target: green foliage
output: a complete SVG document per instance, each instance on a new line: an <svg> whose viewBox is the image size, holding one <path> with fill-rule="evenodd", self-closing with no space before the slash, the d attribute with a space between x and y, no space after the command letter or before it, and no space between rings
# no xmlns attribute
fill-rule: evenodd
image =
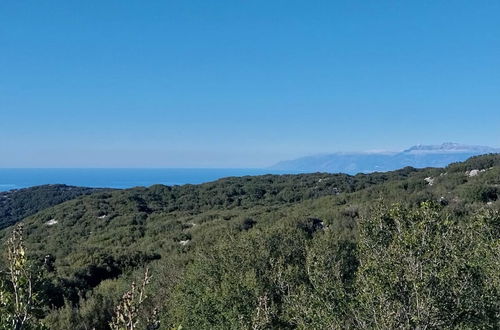
<svg viewBox="0 0 500 330"><path fill-rule="evenodd" d="M136 328L145 329L149 320L161 318L162 328L191 329L247 329L446 328L495 328L500 319L499 218L500 155L487 155L441 169L420 169L406 168L398 171L351 176L319 173L314 174L228 178L201 185L166 186L99 192L77 198L41 211L24 220L29 263L46 269L44 277L36 291L44 307L33 314L51 329L110 329L110 323L120 327L115 306L121 306L122 311L134 309ZM154 275L148 282L148 298L139 303L129 295L122 297L122 292L139 292L140 288L130 289L130 282L141 283L146 266ZM5 241L9 230L0 232Z"/></svg>
<svg viewBox="0 0 500 330"><path fill-rule="evenodd" d="M357 327L370 329L403 328L407 329L452 327L457 328L496 328L500 319L500 287L498 282L500 275L499 235L491 221L498 222L498 213L487 212L478 214L463 221L454 220L431 203L424 203L419 209L407 209L401 206L396 206L388 210L376 211L360 223L360 236L358 244L360 265L356 280L356 294L357 304L354 312Z"/></svg>
<svg viewBox="0 0 500 330"><path fill-rule="evenodd" d="M354 277L358 264L356 256L356 246L354 242L341 238L330 230L325 232L313 239L308 248L305 262L306 280L302 283L295 285L295 289L289 293L288 300L286 307L287 313L295 325L301 329L334 329L347 328L351 322L349 309L352 304Z"/></svg>
<svg viewBox="0 0 500 330"><path fill-rule="evenodd" d="M82 297L77 306L73 305L67 301L61 308L51 310L44 320L44 323L51 329L73 329L77 330L96 329L109 329L108 325L111 321L114 314L114 310L119 301L121 292L125 291L129 285L125 280L105 280L90 293L86 297Z"/></svg>
<svg viewBox="0 0 500 330"><path fill-rule="evenodd" d="M34 214L39 211L47 208L75 198L79 196L89 194L103 189L96 189L63 185L43 185L28 188L4 192L0 192L0 229L10 226L20 221L24 218Z"/></svg>
<svg viewBox="0 0 500 330"><path fill-rule="evenodd" d="M466 161L452 164L448 166L449 172L464 172L476 169L480 170L484 170L500 166L500 158L498 154L491 154L487 155L474 156L470 158Z"/></svg>
<svg viewBox="0 0 500 330"><path fill-rule="evenodd" d="M499 199L500 193L500 187L496 185L472 185L467 187L464 194L466 199L473 201L481 202L485 203L489 202L493 202Z"/></svg>
<svg viewBox="0 0 500 330"><path fill-rule="evenodd" d="M172 300L176 303L170 307L173 311L172 319L174 323L181 324L184 328L213 329L243 328L258 324L262 327L278 324L284 321L275 318L275 304L283 297L283 292L277 289L279 285L278 279L272 277L272 269L284 263L278 259L287 257L287 266L292 274L292 269L298 267L294 262L301 259L303 235L295 232L277 230L266 234L259 232L246 232L241 239L235 240L228 237L208 252L198 255L193 264L189 266Z"/></svg>
<svg viewBox="0 0 500 330"><path fill-rule="evenodd" d="M328 329L363 328L369 329L462 328L495 328L500 320L500 294L499 213L495 211L478 211L473 217L466 219L453 219L439 204L425 203L419 208L406 208L399 205L389 208L378 206L359 222L359 237L356 241L340 236L329 228L323 228L312 234L302 221L286 221L267 230L246 232L235 239L229 239L197 257L188 268L171 305L170 320L189 329L271 328Z"/></svg>

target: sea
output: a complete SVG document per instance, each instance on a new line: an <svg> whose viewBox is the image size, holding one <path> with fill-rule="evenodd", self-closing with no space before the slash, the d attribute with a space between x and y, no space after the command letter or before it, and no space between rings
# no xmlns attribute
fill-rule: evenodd
<svg viewBox="0 0 500 330"><path fill-rule="evenodd" d="M0 169L0 191L5 191L47 184L63 184L75 186L113 188L123 189L140 186L150 186L156 184L172 185L197 184L213 181L225 177L271 174L283 174L277 171L272 171L264 169L231 169L211 168L207 169L193 168L175 168L141 169L137 168L131 169L118 168L94 169L60 168L50 169L46 168L40 169L27 168L17 169L5 169Z"/></svg>

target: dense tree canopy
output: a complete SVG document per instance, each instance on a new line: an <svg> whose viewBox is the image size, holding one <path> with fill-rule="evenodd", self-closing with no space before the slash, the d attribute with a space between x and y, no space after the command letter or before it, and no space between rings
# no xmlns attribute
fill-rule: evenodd
<svg viewBox="0 0 500 330"><path fill-rule="evenodd" d="M38 291L39 302L43 307L36 318L50 329L108 329L116 323L118 310L134 305L136 329L155 327L193 329L329 329L360 328L373 329L400 328L409 329L474 328L495 329L500 323L500 217L499 213L500 155L486 155L440 169L404 169L393 172L351 176L319 173L314 174L228 178L201 185L166 186L95 192L43 210L23 221L26 250L31 261L43 274ZM142 292L130 283L143 283L145 268L149 269L143 300L126 299L129 292ZM1 235L8 237L13 230L6 228Z"/></svg>
<svg viewBox="0 0 500 330"><path fill-rule="evenodd" d="M4 192L0 192L0 230L16 223L24 218L34 214L37 212L47 208L75 198L82 195L90 194L99 190L91 188L69 186L65 185L56 184L52 185L45 185Z"/></svg>

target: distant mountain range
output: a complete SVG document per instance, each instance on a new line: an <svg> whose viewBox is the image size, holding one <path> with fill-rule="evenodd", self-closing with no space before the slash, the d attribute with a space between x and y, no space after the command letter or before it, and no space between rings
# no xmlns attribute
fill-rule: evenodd
<svg viewBox="0 0 500 330"><path fill-rule="evenodd" d="M410 166L417 168L432 167L444 167L451 163L456 162L463 161L470 157L484 154L495 153L500 153L500 148L496 148L484 146L474 146L455 143L444 143L440 145L417 145L400 152L383 152L337 153L309 156L291 160L282 161L269 168L273 170L296 172L327 172L336 173L338 172L352 174L395 170L403 167Z"/></svg>

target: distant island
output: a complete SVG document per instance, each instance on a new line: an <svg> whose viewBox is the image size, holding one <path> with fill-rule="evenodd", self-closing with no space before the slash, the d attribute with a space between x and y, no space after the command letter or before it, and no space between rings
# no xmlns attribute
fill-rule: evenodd
<svg viewBox="0 0 500 330"><path fill-rule="evenodd" d="M292 172L317 172L346 173L351 174L389 171L408 166L417 168L434 167L443 167L455 162L463 161L473 156L500 152L500 148L496 148L485 146L466 145L457 143L444 143L440 145L420 145L414 146L400 152L378 152L336 153L316 155L303 157L296 159L282 161L270 167L269 170L274 170Z"/></svg>

